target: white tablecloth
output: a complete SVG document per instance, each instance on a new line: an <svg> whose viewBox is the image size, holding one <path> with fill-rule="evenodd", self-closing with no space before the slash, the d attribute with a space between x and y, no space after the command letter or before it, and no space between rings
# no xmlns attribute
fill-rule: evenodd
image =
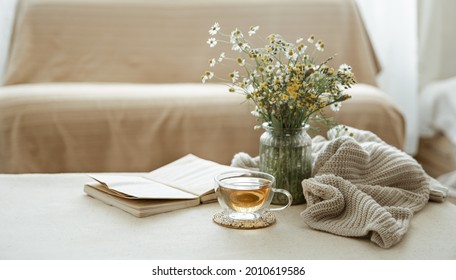
<svg viewBox="0 0 456 280"><path fill-rule="evenodd" d="M91 180L84 174L37 174L33 175L0 175L0 259L456 259L456 205L449 203L430 203L414 217L407 235L399 244L389 249L382 249L366 239L347 238L313 230L302 221L299 214L306 205L298 205L277 214L277 223L268 228L253 230L237 230L225 228L213 223L212 215L220 210L218 204L214 203L143 218L137 218L116 208L108 206L84 194L82 185Z"/></svg>

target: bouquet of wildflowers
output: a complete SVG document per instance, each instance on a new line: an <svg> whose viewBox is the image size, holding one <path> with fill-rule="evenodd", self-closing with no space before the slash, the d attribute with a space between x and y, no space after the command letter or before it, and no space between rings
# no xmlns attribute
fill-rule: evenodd
<svg viewBox="0 0 456 280"><path fill-rule="evenodd" d="M265 38L263 47L254 47L250 41L252 36L257 34L260 26L254 26L250 28L246 37L239 28L234 30L228 35L220 31L220 25L216 23L208 30L211 37L207 41L210 47L215 47L219 42L230 44L235 56L228 56L223 51L218 58L209 59L209 67L215 67L219 64L233 63L236 67L227 77L216 77L229 84L229 91L241 93L255 104L255 109L252 113L261 124L265 122L270 126L279 129L290 129L299 128L308 123L312 119L325 119L322 109L329 106L335 111L340 110L341 102L351 97L343 91L355 83L354 76L349 65L343 64L336 70L327 65L331 57L318 64L316 60L318 54L324 51L324 43L311 35L306 41L301 38L294 43L287 42L280 34L271 34ZM214 77L214 71L206 71L201 78L203 83Z"/></svg>

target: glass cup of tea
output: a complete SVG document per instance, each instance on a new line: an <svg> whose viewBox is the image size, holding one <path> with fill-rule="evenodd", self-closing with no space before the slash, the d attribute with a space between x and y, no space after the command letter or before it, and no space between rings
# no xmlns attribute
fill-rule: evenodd
<svg viewBox="0 0 456 280"><path fill-rule="evenodd" d="M265 211L279 211L288 208L292 203L292 196L288 191L275 187L275 180L274 176L263 172L243 170L225 172L215 176L215 191L217 195L218 202L229 217L235 220L254 220L260 218ZM270 208L270 204L274 195L285 195L288 199L288 203L284 206L280 207Z"/></svg>

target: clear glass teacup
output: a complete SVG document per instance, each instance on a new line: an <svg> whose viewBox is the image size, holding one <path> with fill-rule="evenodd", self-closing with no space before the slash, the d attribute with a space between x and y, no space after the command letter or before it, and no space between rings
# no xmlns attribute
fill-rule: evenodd
<svg viewBox="0 0 456 280"><path fill-rule="evenodd" d="M265 211L279 211L288 208L292 202L292 196L288 191L281 189L275 187L275 177L269 174L263 172L244 170L238 170L225 172L215 176L215 191L217 195L218 202L230 218L237 220L254 220L260 218ZM282 207L270 208L270 204L275 193L278 195L285 195L288 199L288 203Z"/></svg>

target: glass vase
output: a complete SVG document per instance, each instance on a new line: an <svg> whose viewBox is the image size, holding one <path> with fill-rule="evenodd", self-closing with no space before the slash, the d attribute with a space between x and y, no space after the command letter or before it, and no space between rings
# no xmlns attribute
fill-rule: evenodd
<svg viewBox="0 0 456 280"><path fill-rule="evenodd" d="M262 126L265 130L260 139L260 161L259 165L260 171L268 173L276 177L276 187L284 189L290 192L293 198L292 204L300 204L305 202L301 181L311 176L312 166L311 139L307 132L309 127L308 125L295 129L281 129L273 128L266 123ZM274 204L285 205L288 201L286 197L279 195L275 195L272 202Z"/></svg>

